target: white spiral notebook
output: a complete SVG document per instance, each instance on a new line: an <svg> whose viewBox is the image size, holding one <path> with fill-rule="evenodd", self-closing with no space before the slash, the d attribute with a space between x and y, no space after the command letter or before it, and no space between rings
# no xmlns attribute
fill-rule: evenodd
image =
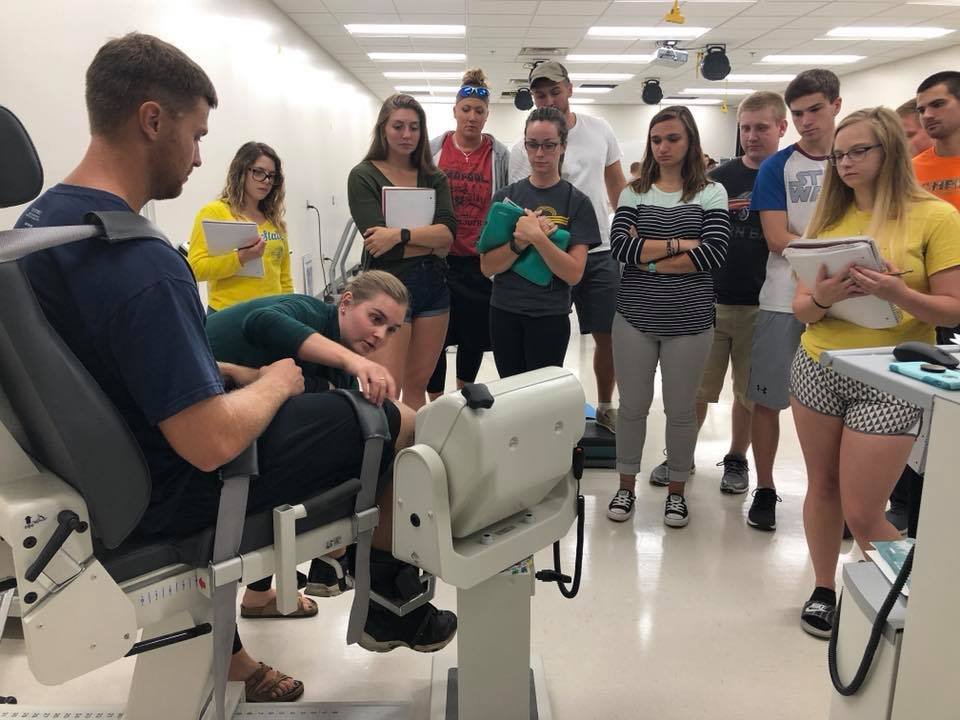
<svg viewBox="0 0 960 720"><path fill-rule="evenodd" d="M817 275L821 265L825 265L829 277L841 271L852 263L872 270L885 271L883 259L873 239L864 235L846 238L816 239L803 238L792 241L784 251L783 256L789 263L797 278L809 289L815 288ZM827 312L827 316L843 320L872 329L882 329L896 326L901 320L901 313L892 303L873 296L863 296L844 300L834 304Z"/></svg>

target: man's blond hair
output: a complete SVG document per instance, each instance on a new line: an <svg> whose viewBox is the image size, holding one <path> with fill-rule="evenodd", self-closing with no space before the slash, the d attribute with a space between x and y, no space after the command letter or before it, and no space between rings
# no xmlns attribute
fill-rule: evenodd
<svg viewBox="0 0 960 720"><path fill-rule="evenodd" d="M761 111L767 109L772 111L777 122L785 121L787 114L787 107L782 97L777 93L770 91L758 91L749 95L740 102L737 112L738 118L743 111Z"/></svg>

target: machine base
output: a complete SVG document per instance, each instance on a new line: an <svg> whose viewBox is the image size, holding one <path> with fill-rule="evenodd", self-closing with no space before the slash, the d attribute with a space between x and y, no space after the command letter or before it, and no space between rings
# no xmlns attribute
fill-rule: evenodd
<svg viewBox="0 0 960 720"><path fill-rule="evenodd" d="M433 662L431 691L430 720L459 720L457 701L457 652L448 650L440 653L434 657ZM552 710L547 692L542 660L539 656L532 656L530 664L531 700L530 720L553 720Z"/></svg>

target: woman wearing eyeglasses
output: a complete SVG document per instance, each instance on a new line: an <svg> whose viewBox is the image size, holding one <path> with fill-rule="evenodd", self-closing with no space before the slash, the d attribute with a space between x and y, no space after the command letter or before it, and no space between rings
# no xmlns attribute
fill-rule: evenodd
<svg viewBox="0 0 960 720"><path fill-rule="evenodd" d="M814 287L798 285L793 303L796 318L807 325L791 368L791 407L807 470L808 484L803 513L805 531L814 569L816 588L801 611L801 626L813 636L830 637L836 606L834 580L845 519L861 550L868 550L872 541L897 540L900 532L885 518L886 502L911 452L922 410L877 389L841 375L819 364L820 354L827 350L893 346L909 340L935 343L935 326L952 326L960 322L960 217L955 208L923 190L916 180L898 115L883 107L852 112L837 128L822 189L805 236L819 238L867 235L875 239L887 266L882 272L852 265L829 278L822 268ZM839 301L870 294L898 306L902 317L895 327L871 330L830 316L830 308Z"/></svg>
<svg viewBox="0 0 960 720"><path fill-rule="evenodd" d="M494 195L494 202L508 199L525 209L525 215L518 220L511 241L480 255L483 275L494 277L490 308L490 331L495 362L500 376L505 377L548 366L562 366L570 335L571 289L582 277L589 248L600 244L600 233L595 212L589 198L559 175L568 133L566 118L557 108L538 108L530 113L525 124L524 143L531 170L530 176L503 188ZM544 286L510 269L527 252L538 252L552 275ZM569 244L564 251L549 237L556 228L565 228L570 234Z"/></svg>
<svg viewBox="0 0 960 720"><path fill-rule="evenodd" d="M224 188L219 199L204 206L197 215L191 236L188 260L197 279L208 283L208 311L217 311L240 302L264 296L293 292L289 251L284 218L284 189L281 162L276 152L267 144L250 141L240 147L231 163ZM210 255L203 229L203 220L232 221L249 221L257 224L257 234L251 234L249 245L224 255ZM239 274L243 266L262 257L263 277Z"/></svg>
<svg viewBox="0 0 960 720"><path fill-rule="evenodd" d="M493 195L508 183L509 149L483 130L489 114L489 92L483 70L471 69L464 74L453 110L457 128L433 139L430 145L435 163L447 176L457 221L457 232L447 258L447 278L451 303L450 319L445 345L457 345L456 378L458 388L475 380L480 368L484 352L491 349L489 334L489 307L492 283L482 274L476 244ZM441 353L427 388L431 398L443 393L447 367L445 353Z"/></svg>

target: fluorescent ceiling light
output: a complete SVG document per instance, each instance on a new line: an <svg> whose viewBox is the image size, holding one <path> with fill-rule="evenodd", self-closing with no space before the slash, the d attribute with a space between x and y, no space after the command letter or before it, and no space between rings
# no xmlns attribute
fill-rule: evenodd
<svg viewBox="0 0 960 720"><path fill-rule="evenodd" d="M635 75L626 73L569 73L570 81L607 81L622 82L632 79Z"/></svg>
<svg viewBox="0 0 960 720"><path fill-rule="evenodd" d="M827 33L827 37L837 39L857 39L895 41L915 41L938 38L953 32L955 30L936 27L902 27L886 26L882 27L866 26L861 27L849 26L833 28Z"/></svg>
<svg viewBox="0 0 960 720"><path fill-rule="evenodd" d="M395 88L398 92L408 92L406 93L416 92L439 93L439 92L456 93L460 90L460 86L448 86L414 85L396 85Z"/></svg>
<svg viewBox="0 0 960 720"><path fill-rule="evenodd" d="M586 87L580 86L575 88L575 92L578 94L603 94L608 93L613 89L609 87Z"/></svg>
<svg viewBox="0 0 960 720"><path fill-rule="evenodd" d="M709 106L721 105L721 100L709 98L694 98L672 97L666 97L661 100L660 105L681 105L692 106L696 105Z"/></svg>
<svg viewBox="0 0 960 720"><path fill-rule="evenodd" d="M682 90L682 94L697 95L747 95L756 91L754 89L734 88L716 87L714 88L689 88Z"/></svg>
<svg viewBox="0 0 960 720"><path fill-rule="evenodd" d="M713 3L732 4L753 4L757 0L684 0L682 4L709 4ZM663 4L663 0L614 0L615 3L648 4Z"/></svg>
<svg viewBox="0 0 960 720"><path fill-rule="evenodd" d="M835 55L813 54L775 54L762 57L761 64L811 65L821 64L828 65L850 64L858 62L866 57L865 56L855 55Z"/></svg>
<svg viewBox="0 0 960 720"><path fill-rule="evenodd" d="M626 54L622 55L612 54L572 54L566 56L564 61L567 63L615 63L646 64L652 61L655 56L648 54Z"/></svg>
<svg viewBox="0 0 960 720"><path fill-rule="evenodd" d="M462 78L464 71L390 71L382 73L387 79L423 80L458 80Z"/></svg>
<svg viewBox="0 0 960 720"><path fill-rule="evenodd" d="M569 100L569 104L590 104L595 102L595 98L581 98L571 97Z"/></svg>
<svg viewBox="0 0 960 720"><path fill-rule="evenodd" d="M732 73L726 76L725 80L731 82L762 83L766 82L777 83L789 82L795 78L796 74L736 74Z"/></svg>
<svg viewBox="0 0 960 720"><path fill-rule="evenodd" d="M371 60L378 61L413 62L460 62L466 59L465 53L440 53L418 52L372 52L367 54Z"/></svg>
<svg viewBox="0 0 960 720"><path fill-rule="evenodd" d="M439 103L447 103L452 104L456 102L456 96L449 96L445 97L433 95L414 95L413 98L422 104Z"/></svg>
<svg viewBox="0 0 960 720"><path fill-rule="evenodd" d="M420 36L453 37L465 35L465 25L432 25L410 24L348 24L343 26L353 35L399 36Z"/></svg>
<svg viewBox="0 0 960 720"><path fill-rule="evenodd" d="M949 7L960 7L960 0L916 0L907 2L908 5L942 6Z"/></svg>
<svg viewBox="0 0 960 720"><path fill-rule="evenodd" d="M589 29L587 35L591 37L622 38L628 38L636 40L647 39L677 40L694 39L710 31L712 28L687 26L594 26Z"/></svg>

